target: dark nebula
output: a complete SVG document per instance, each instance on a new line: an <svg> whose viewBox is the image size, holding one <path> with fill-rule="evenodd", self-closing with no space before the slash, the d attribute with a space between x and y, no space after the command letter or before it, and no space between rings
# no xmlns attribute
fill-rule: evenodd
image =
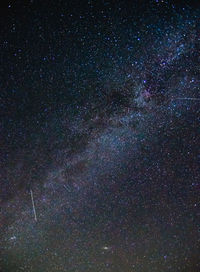
<svg viewBox="0 0 200 272"><path fill-rule="evenodd" d="M109 0L67 1L11 0L1 9L0 28L0 177L0 272L90 272L200 272L200 266L200 152L199 148L200 138L200 27L199 22L200 8L199 1L169 1L165 0L145 1L113 1Z"/></svg>

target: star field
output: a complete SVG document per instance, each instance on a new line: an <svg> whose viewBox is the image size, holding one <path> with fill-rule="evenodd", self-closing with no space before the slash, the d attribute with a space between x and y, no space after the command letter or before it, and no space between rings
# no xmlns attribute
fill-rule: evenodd
<svg viewBox="0 0 200 272"><path fill-rule="evenodd" d="M199 92L200 74L200 28L199 23L200 5L191 1L99 1L11 1L2 9L0 37L1 81L0 106L0 272L18 272L22 271L65 272L95 271L100 272L172 272L200 272L199 244L200 240L200 193L199 148L200 96Z"/></svg>

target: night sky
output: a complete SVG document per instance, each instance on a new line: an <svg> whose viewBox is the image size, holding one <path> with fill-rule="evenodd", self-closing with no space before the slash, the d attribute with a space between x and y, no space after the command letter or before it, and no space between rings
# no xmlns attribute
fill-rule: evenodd
<svg viewBox="0 0 200 272"><path fill-rule="evenodd" d="M0 11L0 272L200 272L200 92L200 1L178 1L156 0L147 1L75 0L71 1L51 0L12 0L4 3Z"/></svg>

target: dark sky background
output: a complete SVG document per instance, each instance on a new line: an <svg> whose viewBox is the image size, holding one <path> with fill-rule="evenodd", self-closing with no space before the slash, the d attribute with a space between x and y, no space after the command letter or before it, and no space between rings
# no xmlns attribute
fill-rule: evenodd
<svg viewBox="0 0 200 272"><path fill-rule="evenodd" d="M39 272L107 272L196 272L200 271L199 243L200 239L200 174L199 170L200 156L199 148L200 136L200 96L199 92L200 74L200 29L199 22L200 6L197 1L169 1L165 0L147 1L45 1L16 1L5 1L0 11L0 272L18 272L22 271Z"/></svg>

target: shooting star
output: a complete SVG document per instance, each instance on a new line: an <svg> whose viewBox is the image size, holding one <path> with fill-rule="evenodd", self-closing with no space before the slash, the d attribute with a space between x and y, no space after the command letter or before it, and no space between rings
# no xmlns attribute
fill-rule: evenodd
<svg viewBox="0 0 200 272"><path fill-rule="evenodd" d="M37 221L37 217L34 203L33 194L32 190L30 190L32 203L34 216L36 223Z"/></svg>
<svg viewBox="0 0 200 272"><path fill-rule="evenodd" d="M200 101L200 98L192 98L186 97L184 98L174 98L174 100L193 100Z"/></svg>

